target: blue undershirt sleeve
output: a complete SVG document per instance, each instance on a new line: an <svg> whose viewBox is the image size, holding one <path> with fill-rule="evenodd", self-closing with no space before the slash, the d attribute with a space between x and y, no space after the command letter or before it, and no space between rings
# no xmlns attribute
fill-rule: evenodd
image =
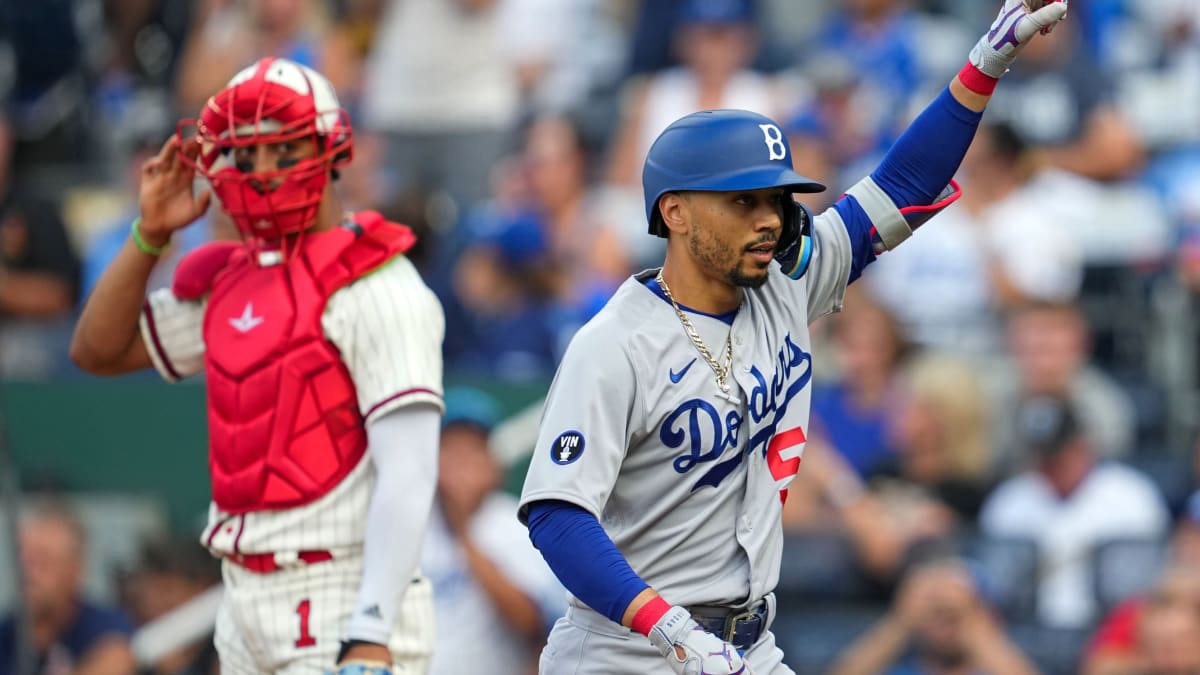
<svg viewBox="0 0 1200 675"><path fill-rule="evenodd" d="M625 610L636 596L649 586L633 570L594 516L582 508L564 501L549 500L530 503L528 511L528 526L531 540L565 588L588 606L620 625Z"/></svg>
<svg viewBox="0 0 1200 675"><path fill-rule="evenodd" d="M890 149L872 175L872 180L892 198L898 208L929 205L951 181L971 143L983 113L970 110L957 101L947 86L933 102L922 111Z"/></svg>

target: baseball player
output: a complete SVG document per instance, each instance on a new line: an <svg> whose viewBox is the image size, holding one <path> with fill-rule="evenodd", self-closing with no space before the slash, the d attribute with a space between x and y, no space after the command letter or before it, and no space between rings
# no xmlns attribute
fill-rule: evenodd
<svg viewBox="0 0 1200 675"><path fill-rule="evenodd" d="M824 187L794 172L788 143L776 122L750 111L720 110L688 114L659 135L644 164L643 181L649 232L668 240L664 265L626 280L603 310L579 331L566 351L546 400L537 446L519 503L534 543L569 592L567 615L556 623L540 660L542 674L668 673L777 675L790 672L770 631L782 548L781 507L805 446L813 369L808 322L839 308L845 289L878 254L893 248L959 194L952 179L997 82L1022 45L1066 16L1066 2L1027 9L1020 0L1007 0L991 29L972 49L968 64L909 127L874 172L816 218L792 199L791 193L820 191Z"/></svg>
<svg viewBox="0 0 1200 675"><path fill-rule="evenodd" d="M207 384L212 502L202 543L223 560L224 598L214 635L223 673L320 673L339 667L339 673L425 673L430 654L433 622L430 585L417 571L419 548L433 502L442 401L440 350L445 325L440 305L403 253L415 242L411 231L372 212L343 213L331 181L352 156L352 130L329 82L315 71L286 60L267 58L240 72L206 104L198 120L182 123L178 132L142 170L140 209L126 244L98 282L79 319L71 355L82 368L97 374L117 374L153 366L170 382L204 372ZM205 213L211 193L193 194L195 173L203 174L244 238L242 242L218 242L200 248L182 260L171 285L145 296L147 277L175 233Z"/></svg>

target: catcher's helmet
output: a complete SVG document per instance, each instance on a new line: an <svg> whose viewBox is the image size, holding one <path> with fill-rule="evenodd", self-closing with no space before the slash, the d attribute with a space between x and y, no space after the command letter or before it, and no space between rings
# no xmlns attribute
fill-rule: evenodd
<svg viewBox="0 0 1200 675"><path fill-rule="evenodd" d="M763 115L743 110L722 109L692 113L675 121L661 133L650 148L643 168L643 183L646 213L651 234L666 238L667 230L658 210L658 202L665 193L679 191L733 191L780 187L792 192L810 193L823 191L826 187L795 172L787 139L778 125Z"/></svg>
<svg viewBox="0 0 1200 675"><path fill-rule="evenodd" d="M331 171L349 162L352 155L352 131L346 112L341 108L330 81L312 69L282 58L265 58L236 74L224 89L209 99L197 120L184 120L177 130L181 138L193 129L202 146L195 169L209 180L217 197L244 237L251 240L271 242L307 229L316 222L318 208ZM315 155L298 161L280 162L278 169L261 173L234 163L234 148L312 139L316 148Z"/></svg>

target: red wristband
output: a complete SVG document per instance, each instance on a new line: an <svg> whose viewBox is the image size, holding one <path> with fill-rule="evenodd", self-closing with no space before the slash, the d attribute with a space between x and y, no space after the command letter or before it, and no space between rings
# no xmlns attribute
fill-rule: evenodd
<svg viewBox="0 0 1200 675"><path fill-rule="evenodd" d="M656 596L640 608L635 614L632 620L632 629L644 635L648 635L653 626L670 610L671 605L664 600L661 596Z"/></svg>
<svg viewBox="0 0 1200 675"><path fill-rule="evenodd" d="M981 71L971 63L967 63L958 74L959 81L968 89L981 95L990 96L993 94L999 80L987 75Z"/></svg>

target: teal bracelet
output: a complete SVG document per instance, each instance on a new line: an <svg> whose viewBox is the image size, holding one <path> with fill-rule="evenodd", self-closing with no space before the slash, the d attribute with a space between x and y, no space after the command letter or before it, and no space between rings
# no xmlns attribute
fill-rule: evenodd
<svg viewBox="0 0 1200 675"><path fill-rule="evenodd" d="M139 216L132 221L130 230L132 239L135 244L142 252L155 257L161 256L169 246L169 242L159 247L152 246L143 239L138 227L143 219Z"/></svg>

